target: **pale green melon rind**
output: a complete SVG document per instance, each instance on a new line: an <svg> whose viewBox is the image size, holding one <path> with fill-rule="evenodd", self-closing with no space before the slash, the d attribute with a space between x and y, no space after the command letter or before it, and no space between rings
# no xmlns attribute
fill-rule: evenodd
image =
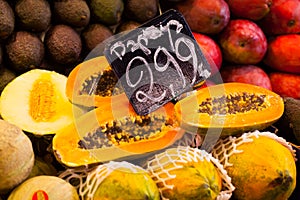
<svg viewBox="0 0 300 200"><path fill-rule="evenodd" d="M42 191L46 192L47 195L49 200L55 199L64 200L79 200L79 197L75 188L71 184L60 178L55 176L47 176L43 175L41 176L37 176L29 179L25 181L20 185L12 191L8 198L8 200L32 200L32 197L34 193L38 191Z"/></svg>
<svg viewBox="0 0 300 200"><path fill-rule="evenodd" d="M0 194L5 194L25 180L29 175L33 167L34 163L34 154L31 141L22 131L20 128L7 122L3 120L0 120L0 181Z"/></svg>

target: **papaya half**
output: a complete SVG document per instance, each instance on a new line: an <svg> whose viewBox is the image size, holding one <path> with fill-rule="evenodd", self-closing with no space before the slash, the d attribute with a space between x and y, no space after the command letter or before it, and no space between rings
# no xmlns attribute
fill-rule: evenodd
<svg viewBox="0 0 300 200"><path fill-rule="evenodd" d="M54 136L53 141L53 149L56 156L61 163L68 166L73 167L112 160L121 159L128 156L137 156L162 149L172 144L182 136L183 132L179 127L178 123L174 119L174 105L169 103L148 115L144 116L137 115L129 102L125 103L121 101L117 104L107 104L97 108L81 116L73 123L67 126Z"/></svg>
<svg viewBox="0 0 300 200"><path fill-rule="evenodd" d="M190 132L197 133L201 135L212 134L218 134L222 136L240 134L247 131L265 129L276 121L282 116L284 109L283 99L277 94L271 91L261 87L249 84L232 82L234 83L225 83L207 87L199 90L187 97L179 101L175 105L175 115L181 124L182 128Z"/></svg>
<svg viewBox="0 0 300 200"><path fill-rule="evenodd" d="M82 105L88 107L97 107L111 102L117 99L125 99L127 98L120 84L118 84L118 79L115 75L111 67L108 62L104 56L99 56L83 62L78 65L72 70L68 76L66 86L66 95L71 102L77 105Z"/></svg>

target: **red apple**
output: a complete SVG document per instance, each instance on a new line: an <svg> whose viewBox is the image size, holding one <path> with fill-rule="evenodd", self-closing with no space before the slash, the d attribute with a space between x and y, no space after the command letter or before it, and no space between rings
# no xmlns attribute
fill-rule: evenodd
<svg viewBox="0 0 300 200"><path fill-rule="evenodd" d="M268 49L265 57L263 61L267 65L272 68L283 72L287 72L296 73L300 74L300 35L298 34L288 34L284 35L278 36L268 42Z"/></svg>
<svg viewBox="0 0 300 200"><path fill-rule="evenodd" d="M231 63L240 64L256 64L260 62L263 58L266 52L267 48L267 42L266 37L263 32L257 24L252 21L243 19L230 20L230 21L227 27L220 33L219 38L219 42L221 49L223 53L223 59Z"/></svg>
<svg viewBox="0 0 300 200"><path fill-rule="evenodd" d="M222 64L222 53L220 48L216 42L209 36L202 34L194 32L193 33L194 37L204 54L210 64L211 68L211 75L213 75L217 72L218 72Z"/></svg>
<svg viewBox="0 0 300 200"><path fill-rule="evenodd" d="M265 33L265 34L270 35L286 34L295 33L299 33L300 31L300 1L298 0L273 0L273 4L270 8L270 12L258 23Z"/></svg>
<svg viewBox="0 0 300 200"><path fill-rule="evenodd" d="M246 83L263 87L267 89L272 90L271 82L267 73L261 68L257 66L253 65L235 65L237 66L232 65L228 66L226 66L222 67L221 71L220 71L223 82L235 82Z"/></svg>
<svg viewBox="0 0 300 200"><path fill-rule="evenodd" d="M226 0L229 6L231 14L235 17L240 18L244 18L256 21L262 19L270 11L270 7L272 4L272 0Z"/></svg>
<svg viewBox="0 0 300 200"><path fill-rule="evenodd" d="M176 3L175 8L177 10L184 16L191 29L196 32L207 34L216 34L220 32L228 23L230 18L230 13L228 5L224 0L187 0Z"/></svg>

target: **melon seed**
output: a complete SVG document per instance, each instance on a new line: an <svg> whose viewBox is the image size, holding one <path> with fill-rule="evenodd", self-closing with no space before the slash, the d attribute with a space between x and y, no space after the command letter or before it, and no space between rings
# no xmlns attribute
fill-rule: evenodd
<svg viewBox="0 0 300 200"><path fill-rule="evenodd" d="M89 133L78 142L80 148L88 149L92 149L106 147L110 147L114 145L118 146L123 144L135 142L142 140L147 140L151 138L156 137L161 130L166 126L172 126L172 121L165 118L165 116L155 115L148 115L144 116L139 116L131 117L127 116L123 118L111 121L99 126L95 131Z"/></svg>
<svg viewBox="0 0 300 200"><path fill-rule="evenodd" d="M29 112L32 118L37 122L46 122L50 120L54 115L55 117L56 109L56 105L55 107L56 101L52 99L55 98L54 93L55 95L55 91L53 83L51 82L51 78L50 74L44 74L38 79L33 83L32 90L30 94L30 108Z"/></svg>
<svg viewBox="0 0 300 200"><path fill-rule="evenodd" d="M209 98L199 104L199 108L198 112L201 113L206 113L210 115L215 114L223 114L221 115L229 114L233 114L249 112L249 111L254 110L259 111L265 109L267 106L265 100L266 95L252 94L245 92L241 93L243 94L237 94L239 93L234 94L224 95L219 97Z"/></svg>

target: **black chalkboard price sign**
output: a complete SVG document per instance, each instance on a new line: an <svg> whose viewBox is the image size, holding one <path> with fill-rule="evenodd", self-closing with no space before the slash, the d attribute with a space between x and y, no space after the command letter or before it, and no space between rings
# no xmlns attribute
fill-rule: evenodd
<svg viewBox="0 0 300 200"><path fill-rule="evenodd" d="M194 85L202 82L210 76L210 67L185 20L181 14L174 10L170 10L142 25L138 28L116 38L105 46L104 54L112 67L133 107L138 115L146 115L185 92L191 89Z"/></svg>

